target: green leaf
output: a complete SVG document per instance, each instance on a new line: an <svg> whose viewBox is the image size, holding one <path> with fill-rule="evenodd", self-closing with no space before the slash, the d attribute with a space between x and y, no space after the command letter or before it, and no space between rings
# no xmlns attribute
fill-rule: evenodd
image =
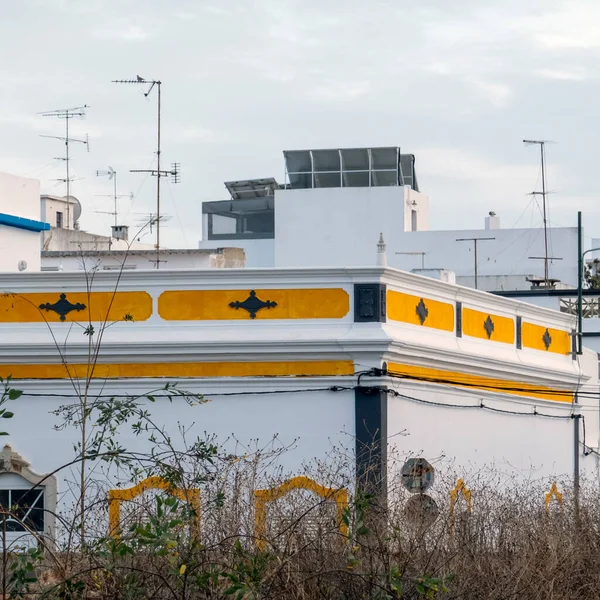
<svg viewBox="0 0 600 600"><path fill-rule="evenodd" d="M1 416L3 418L7 418L5 419L12 418L14 415L14 413L9 411L5 411Z"/></svg>
<svg viewBox="0 0 600 600"><path fill-rule="evenodd" d="M9 400L15 400L22 396L23 392L22 390L13 389L9 389L8 394Z"/></svg>

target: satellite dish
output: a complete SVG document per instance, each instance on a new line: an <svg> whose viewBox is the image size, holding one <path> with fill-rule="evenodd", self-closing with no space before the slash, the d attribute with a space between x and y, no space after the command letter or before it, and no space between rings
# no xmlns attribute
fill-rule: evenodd
<svg viewBox="0 0 600 600"><path fill-rule="evenodd" d="M79 200L74 196L71 195L63 197L64 200L68 200L73 206L73 222L76 223L80 217L82 212L82 208Z"/></svg>
<svg viewBox="0 0 600 600"><path fill-rule="evenodd" d="M24 260L20 260L18 263L18 267L19 271L25 271L27 268L27 262Z"/></svg>

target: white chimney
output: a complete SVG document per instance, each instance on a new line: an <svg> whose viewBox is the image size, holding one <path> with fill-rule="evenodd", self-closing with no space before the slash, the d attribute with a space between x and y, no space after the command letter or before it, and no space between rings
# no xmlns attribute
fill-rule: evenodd
<svg viewBox="0 0 600 600"><path fill-rule="evenodd" d="M112 225L112 237L117 240L128 241L128 226L122 225L116 225L118 226Z"/></svg>
<svg viewBox="0 0 600 600"><path fill-rule="evenodd" d="M383 235L381 232L379 241L377 245L377 266L387 266L386 245L384 241Z"/></svg>
<svg viewBox="0 0 600 600"><path fill-rule="evenodd" d="M485 230L493 230L500 229L500 219L494 211L490 211L488 216L485 219Z"/></svg>

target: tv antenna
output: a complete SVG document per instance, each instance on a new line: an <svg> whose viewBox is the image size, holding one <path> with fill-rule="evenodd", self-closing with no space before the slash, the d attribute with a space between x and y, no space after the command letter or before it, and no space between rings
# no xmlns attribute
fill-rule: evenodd
<svg viewBox="0 0 600 600"><path fill-rule="evenodd" d="M544 277L545 287L549 288L549 261L552 259L549 257L548 242L547 213L547 202L546 198L547 194L546 181L546 169L545 146L548 140L532 140L524 139L523 142L526 146L537 144L540 148L541 168L542 192L534 191L528 194L534 196L541 195L543 200L543 217L544 239Z"/></svg>
<svg viewBox="0 0 600 600"><path fill-rule="evenodd" d="M109 180L113 180L113 194L107 194L97 195L100 197L111 197L114 201L114 211L95 211L96 213L103 214L108 214L114 216L114 226L118 227L118 199L128 197L133 199L133 194L117 194L117 172L110 166L108 166L108 170L96 170L96 176L107 176Z"/></svg>
<svg viewBox="0 0 600 600"><path fill-rule="evenodd" d="M474 237L472 238L459 238L454 241L461 242L473 242L474 254L474 281L475 289L478 289L478 241L488 241L495 240L495 237Z"/></svg>
<svg viewBox="0 0 600 600"><path fill-rule="evenodd" d="M148 97L154 88L157 87L157 169L133 170L129 172L146 173L157 177L157 192L156 225L156 267L158 270L160 263L160 224L161 220L160 199L160 187L161 177L171 176L174 183L180 183L180 172L178 163L173 163L171 170L161 170L161 90L162 82L159 80L147 80L137 74L136 79L120 80L113 80L113 83L124 84L134 84L148 86L147 91L143 92L144 96Z"/></svg>
<svg viewBox="0 0 600 600"><path fill-rule="evenodd" d="M159 216L155 213L134 213L138 216L136 225L141 228L149 227L149 233L152 234L154 228L158 227L159 222L163 224L171 219L171 215L165 214L164 213ZM159 256L157 255L153 262L157 263L156 264L156 268L159 268L158 264ZM139 236L137 240L141 239ZM167 262L165 261L159 261L162 262Z"/></svg>
<svg viewBox="0 0 600 600"><path fill-rule="evenodd" d="M60 140L64 142L65 146L65 157L56 158L65 162L66 170L66 177L56 180L66 184L66 199L67 203L66 212L66 228L70 229L70 186L72 179L70 175L70 156L69 145L74 142L84 144L89 152L89 138L87 133L85 139L77 139L69 136L69 122L72 118L85 116L85 110L90 106L85 105L77 107L64 109L60 109L38 113L43 116L60 118L65 120L65 136L55 136L41 135L41 137Z"/></svg>

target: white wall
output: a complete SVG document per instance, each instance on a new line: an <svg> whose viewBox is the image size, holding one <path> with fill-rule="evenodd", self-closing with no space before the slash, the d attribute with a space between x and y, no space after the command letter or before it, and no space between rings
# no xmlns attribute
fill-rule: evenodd
<svg viewBox="0 0 600 600"><path fill-rule="evenodd" d="M40 233L29 231L7 226L0 226L0 272L18 271L19 261L24 260L27 264L27 271L40 271ZM39 181L15 176L0 172L0 212L13 216L40 221Z"/></svg>
<svg viewBox="0 0 600 600"><path fill-rule="evenodd" d="M224 385L223 381L190 380L177 384L180 389L203 394L209 402L191 407L181 397L172 402L159 397L166 380L147 380L134 387L114 380L95 385L96 391L106 394L141 394L153 392L157 397L155 404L147 401L145 406L156 422L171 434L174 445L179 448L183 447L178 424L185 423L188 441L214 435L225 453L251 454L251 449L279 450L287 448L269 468L271 475L280 467L285 474L296 475L306 473L305 465L315 460L325 460L335 446L354 447L354 393L320 391L290 394L244 395L243 392L268 392L278 389L279 384L256 380L245 380L242 387L234 384ZM35 383L19 381L12 386L25 391L24 395L10 406L16 415L2 425L10 434L3 438L3 443L8 443L30 463L32 469L40 473L51 471L74 459L73 444L77 442L78 431L70 427L59 432L53 428L62 421L51 412L75 400L73 389L68 382L45 382L44 386ZM145 436L135 436L128 426L123 426L116 438L129 451L148 453L152 445ZM66 469L57 474L60 493L64 493L75 478L72 469ZM28 397L26 393L43 393L42 386L50 393L65 397ZM322 387L308 378L294 386L299 388ZM218 394L235 390L243 393L238 396L223 397ZM102 471L96 470L97 480L104 480ZM117 477L113 474L107 480L116 484ZM93 463L90 468L103 466Z"/></svg>
<svg viewBox="0 0 600 600"><path fill-rule="evenodd" d="M57 197L51 197L47 196L40 201L38 198L38 202L41 202L41 209L42 219L53 227L57 226L56 213L61 211L63 223L62 227L66 229L74 229L74 210L76 205L73 203L67 203L64 199Z"/></svg>
<svg viewBox="0 0 600 600"><path fill-rule="evenodd" d="M246 262L245 266L249 268L271 267L275 266L274 254L275 252L275 239L259 239L239 240L235 239L227 240L208 240L204 239L199 242L199 249L213 249L217 246L221 247L236 248L242 248L245 252L246 258Z"/></svg>
<svg viewBox="0 0 600 600"><path fill-rule="evenodd" d="M467 480L469 475L485 475L486 469L507 478L515 476L531 479L573 477L573 420L569 418L571 406L541 401L535 402L524 399L520 402L492 399L494 395L483 392L476 393L465 390L448 390L441 387L425 389L404 382L395 388L406 396L433 402L476 406L470 409L434 406L388 395L388 430L394 459L389 465L390 472L395 473L408 456L423 456L444 476L452 473ZM586 411L586 443L588 447L598 447L598 416L594 411ZM581 469L592 475L597 465L595 456L581 456ZM476 407L482 399L485 405L513 412L524 412L522 416L489 411ZM538 412L566 418L547 418L531 415L534 405Z"/></svg>
<svg viewBox="0 0 600 600"><path fill-rule="evenodd" d="M275 195L275 267L315 266L355 266L375 264L375 247L381 231L386 241L405 229L405 214L408 209L405 199L405 187L390 186L365 188L328 188L293 190L276 190Z"/></svg>
<svg viewBox="0 0 600 600"><path fill-rule="evenodd" d="M73 253L69 255L62 253L44 253L42 260L42 267L46 270L58 270L69 271L99 269L111 269L120 270L123 264L125 269L147 270L155 267L156 255L155 251L133 251L126 257L124 252L90 253ZM225 248L218 250L213 248L204 252L191 250L180 252L164 250L160 252L161 268L166 269L200 269L223 268L243 268L245 264L243 250L235 248Z"/></svg>
<svg viewBox="0 0 600 600"><path fill-rule="evenodd" d="M478 243L478 270L480 289L500 289L493 286L497 283L507 285L506 289L513 289L520 276L521 289L528 289L531 285L524 280L526 275L544 276L544 261L528 259L534 256L544 256L544 237L542 229L500 229L496 230L467 230L418 232L386 238L388 265L398 268L408 270L420 267L421 256L396 255L395 252L417 251L426 252L424 265L428 268L442 268L456 272L458 283L473 284L474 272L474 259L473 242L457 242L456 238L491 237L496 239ZM577 282L577 228L556 228L550 230L552 256L563 259L554 261L550 265L550 276L575 286ZM511 277L500 281L490 276L507 276Z"/></svg>
<svg viewBox="0 0 600 600"><path fill-rule="evenodd" d="M40 188L38 180L30 179L16 176L0 172L0 212L24 218L40 221L40 209L39 200Z"/></svg>
<svg viewBox="0 0 600 600"><path fill-rule="evenodd" d="M376 245L381 231L387 245L387 265L409 271L421 267L422 256L402 254L425 252L425 267L454 271L460 283L474 287L474 255L473 242L457 242L458 238L489 237L496 239L478 242L478 272L480 289L529 289L526 277L544 275L544 261L529 258L544 255L543 229L513 229L428 231L428 198L407 188L383 187L292 190L277 190L275 201L275 267L375 265ZM577 278L577 228L552 228L549 233L551 255L561 259L550 263L550 276L575 286ZM410 232L412 208L418 209L418 231Z"/></svg>
<svg viewBox="0 0 600 600"><path fill-rule="evenodd" d="M40 233L20 229L8 226L0 225L0 272L8 272L19 271L19 263L22 259L27 263L27 267L26 271L40 271Z"/></svg>

